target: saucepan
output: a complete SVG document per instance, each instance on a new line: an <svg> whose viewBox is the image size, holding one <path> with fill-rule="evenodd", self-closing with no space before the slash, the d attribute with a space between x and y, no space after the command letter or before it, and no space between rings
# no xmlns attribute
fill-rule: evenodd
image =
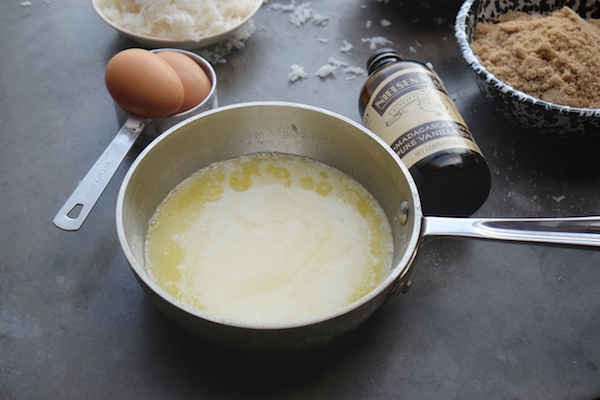
<svg viewBox="0 0 600 400"><path fill-rule="evenodd" d="M347 118L317 107L285 102L251 102L222 107L184 121L171 128L145 148L131 166L124 179L117 199L116 216L118 235L123 250L136 278L154 302L167 316L204 341L233 350L257 354L275 354L306 351L323 346L352 331L364 322L383 304L394 299L407 288L414 259L428 239L441 236L452 236L565 246L600 248L600 217L547 218L535 219L488 219L423 216L417 189L410 174L397 155L379 138L361 125ZM265 152L285 153L308 157L332 166L353 177L373 194L383 208L392 228L394 251L391 271L379 285L353 303L320 317L296 322L268 323L241 322L215 316L187 305L169 294L153 281L146 270L144 248L150 219L158 205L173 188L196 171L213 163L244 155ZM231 250L235 251L236 243L231 243Z"/></svg>

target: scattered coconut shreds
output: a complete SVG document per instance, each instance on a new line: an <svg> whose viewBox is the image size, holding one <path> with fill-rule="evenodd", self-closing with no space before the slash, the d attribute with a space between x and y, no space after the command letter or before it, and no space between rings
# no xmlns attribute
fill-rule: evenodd
<svg viewBox="0 0 600 400"><path fill-rule="evenodd" d="M358 76L362 76L367 74L367 71L362 68L358 67L349 67L344 69L344 72L354 76L351 78L354 78Z"/></svg>
<svg viewBox="0 0 600 400"><path fill-rule="evenodd" d="M347 63L334 57L329 57L328 62L329 64L340 67L344 67L348 65Z"/></svg>
<svg viewBox="0 0 600 400"><path fill-rule="evenodd" d="M566 197L565 195L562 195L558 196L552 196L553 199L558 203L559 203L565 199Z"/></svg>
<svg viewBox="0 0 600 400"><path fill-rule="evenodd" d="M294 11L296 7L294 3L288 4L287 5L279 3L275 3L270 5L266 8L269 10L276 10L286 12L292 12Z"/></svg>
<svg viewBox="0 0 600 400"><path fill-rule="evenodd" d="M24 1L20 2L20 4L22 7L28 7L32 5L32 2L30 1Z"/></svg>
<svg viewBox="0 0 600 400"><path fill-rule="evenodd" d="M321 26L323 26L327 24L330 18L327 16L320 14L314 14L313 17L313 24Z"/></svg>
<svg viewBox="0 0 600 400"><path fill-rule="evenodd" d="M308 76L303 67L299 65L294 63L291 67L291 71L288 73L288 77L291 82L294 82L299 79L306 79Z"/></svg>
<svg viewBox="0 0 600 400"><path fill-rule="evenodd" d="M290 16L290 22L298 27L302 26L311 19L314 15L314 11L311 6L311 3L303 3L295 8L295 9Z"/></svg>
<svg viewBox="0 0 600 400"><path fill-rule="evenodd" d="M354 47L351 43L345 40L343 40L343 45L340 49L341 52L345 53L350 54L352 50Z"/></svg>
<svg viewBox="0 0 600 400"><path fill-rule="evenodd" d="M312 20L313 25L324 26L329 22L330 18L324 15L316 13L312 6L312 2L304 2L298 5L295 0L290 0L289 4L275 3L271 4L266 7L269 10L277 10L290 14L289 19L292 24L299 28ZM333 77L336 70L342 71L346 76L346 80L350 80L355 79L360 76L367 76L367 71L360 67L348 66L347 62L332 56L328 59L327 63L319 67L314 76L324 79L328 77ZM382 36L374 36L361 39L362 43L368 43L371 50L376 50L378 47L393 44L392 41ZM304 68L295 62L291 67L288 77L290 82L306 79L309 77ZM344 39L339 51L350 55L354 48L354 45ZM387 27L393 25L388 19L381 19L379 24L383 27ZM319 43L329 43L330 39L321 37L317 39ZM374 23L370 20L366 20L365 25L367 29L372 27ZM372 0L387 4L388 0ZM361 9L367 9L367 5L361 5ZM411 51L416 52L415 47L410 47ZM264 0L265 5L269 0ZM420 43L416 44L420 47Z"/></svg>
<svg viewBox="0 0 600 400"><path fill-rule="evenodd" d="M332 75L333 71L337 69L338 67L334 65L330 64L326 64L321 66L315 74L315 76L317 76L321 78L325 78L331 75Z"/></svg>
<svg viewBox="0 0 600 400"><path fill-rule="evenodd" d="M198 54L214 64L219 64L226 63L226 56L231 53L231 51L235 49L239 50L245 47L245 43L253 34L256 30L256 25L252 19L241 27L230 34L228 38L205 48L197 51Z"/></svg>
<svg viewBox="0 0 600 400"><path fill-rule="evenodd" d="M327 24L330 18L328 16L321 14L315 12L310 2L306 2L298 5L292 0L290 4L275 3L267 6L267 10L276 10L290 13L289 21L297 27L300 27L312 19L314 25L323 26Z"/></svg>
<svg viewBox="0 0 600 400"><path fill-rule="evenodd" d="M369 47L372 51L376 49L380 46L390 45L394 43L390 40L384 37L380 36L376 36L374 37L367 38L363 38L360 40L364 43L369 43Z"/></svg>

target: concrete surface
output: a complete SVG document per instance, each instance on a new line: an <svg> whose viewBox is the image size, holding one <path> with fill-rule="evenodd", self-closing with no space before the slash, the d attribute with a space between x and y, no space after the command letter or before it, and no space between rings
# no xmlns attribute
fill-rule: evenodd
<svg viewBox="0 0 600 400"><path fill-rule="evenodd" d="M600 397L600 251L444 238L424 246L414 266L412 289L395 302L382 308L358 331L314 357L299 362L279 360L275 367L260 368L255 362L212 350L182 331L151 304L133 277L117 240L114 213L117 188L136 151L125 162L80 231L65 233L52 225L54 215L118 130L112 103L103 83L104 66L117 51L136 45L120 36L96 16L90 1L72 0L1 1L0 7L0 399L232 399L236 398L295 399L590 399ZM292 26L286 13L263 6L254 19L257 29L242 50L233 50L226 63L216 65L220 105L256 100L288 100L322 107L359 121L357 99L364 77L349 80L341 70L324 80L313 75L332 56L361 68L371 52L363 37L385 36L405 55L434 64L490 163L493 181L490 198L476 215L510 217L600 215L599 139L559 141L536 136L502 120L480 94L455 44L452 27L458 1L386 3L367 0L331 0L312 3L316 12L331 17L326 25ZM293 62L304 66L310 77L290 84L287 75ZM340 51L344 39L355 45L349 55ZM381 26L381 19L390 20L391 26Z"/></svg>

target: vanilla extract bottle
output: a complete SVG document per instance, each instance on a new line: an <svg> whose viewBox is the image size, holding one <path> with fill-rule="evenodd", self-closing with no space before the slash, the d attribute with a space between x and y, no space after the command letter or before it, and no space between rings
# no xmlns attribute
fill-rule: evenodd
<svg viewBox="0 0 600 400"><path fill-rule="evenodd" d="M369 75L360 92L359 109L365 126L384 140L399 156L410 172L417 186L424 215L467 217L477 211L488 197L491 185L489 167L473 137L438 75L430 67L417 61L405 60L393 49L380 49L371 56L367 62Z"/></svg>

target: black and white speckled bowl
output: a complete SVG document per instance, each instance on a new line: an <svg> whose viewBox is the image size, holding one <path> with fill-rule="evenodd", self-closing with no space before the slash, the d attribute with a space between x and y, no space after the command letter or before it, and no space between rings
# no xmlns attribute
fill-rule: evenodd
<svg viewBox="0 0 600 400"><path fill-rule="evenodd" d="M474 73L478 85L485 96L496 108L503 115L512 122L536 132L552 136L574 137L579 136L590 136L600 133L600 108L579 108L560 105L544 101L517 90L497 78L484 67L472 51L470 44L474 37L476 24L499 16L510 10L532 13L545 13L562 8L566 4L584 18L600 18L600 1L578 0L563 1L554 0L466 0L462 5L457 15L455 23L455 34L463 56Z"/></svg>

